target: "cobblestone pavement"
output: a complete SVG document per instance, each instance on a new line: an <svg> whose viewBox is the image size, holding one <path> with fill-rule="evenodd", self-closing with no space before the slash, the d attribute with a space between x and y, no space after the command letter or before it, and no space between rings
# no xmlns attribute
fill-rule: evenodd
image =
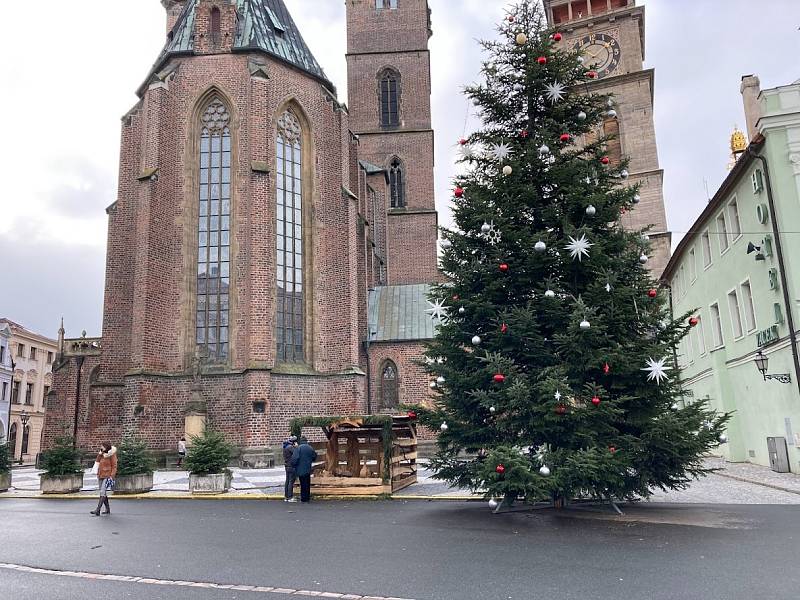
<svg viewBox="0 0 800 600"><path fill-rule="evenodd" d="M709 468L717 468L719 472L694 482L686 490L665 492L657 489L648 501L657 502L740 504L800 504L800 476L792 473L775 473L768 468L748 463L726 463L720 458L710 458L705 462ZM234 469L233 488L230 494L260 496L280 496L283 492L284 472L282 468L259 470ZM418 482L395 495L402 497L460 498L470 495L468 491L451 488L446 484L432 478L432 473L425 468L423 463L418 474ZM188 493L188 473L181 471L160 471L155 473L153 496L181 494ZM39 471L31 468L13 470L12 490L6 495L17 496L29 496L39 494ZM83 495L93 495L97 489L97 480L92 474L85 474Z"/></svg>

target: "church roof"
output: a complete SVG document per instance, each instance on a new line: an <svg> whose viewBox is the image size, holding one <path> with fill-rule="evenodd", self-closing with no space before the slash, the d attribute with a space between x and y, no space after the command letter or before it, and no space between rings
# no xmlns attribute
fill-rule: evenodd
<svg viewBox="0 0 800 600"><path fill-rule="evenodd" d="M332 85L303 39L283 0L234 0L237 7L237 29L233 47L233 51L262 51L305 71L332 87ZM194 33L195 10L200 0L189 0L177 20L170 38L156 63L157 70L170 55L192 53L194 43Z"/></svg>
<svg viewBox="0 0 800 600"><path fill-rule="evenodd" d="M425 284L411 285L381 286L370 290L368 319L369 337L370 342L426 340L435 337L434 322L426 311L429 307L428 298L432 286Z"/></svg>

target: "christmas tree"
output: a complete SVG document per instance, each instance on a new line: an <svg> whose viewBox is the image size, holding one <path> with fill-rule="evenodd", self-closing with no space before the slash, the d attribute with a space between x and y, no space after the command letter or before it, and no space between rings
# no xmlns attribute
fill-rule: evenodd
<svg viewBox="0 0 800 600"><path fill-rule="evenodd" d="M480 111L484 126L459 143L465 173L455 181L453 213L456 229L443 231L442 269L450 281L434 289L429 312L438 325L437 336L427 347L426 358L435 400L431 407L417 407L421 422L440 432L438 452L431 464L438 478L510 503L516 499L564 501L577 497L608 500L649 496L654 488L679 489L709 471L703 467L702 455L723 441L728 415L716 415L702 401L679 407L680 390L675 348L695 322L688 315L676 320L669 315L667 292L660 290L647 268L648 240L646 231L625 231L619 217L639 203L638 186L627 185L627 162L607 157L609 138L602 134L604 121L616 118L613 97L590 93L586 84L598 76L578 52L566 46L558 32L548 29L538 1L524 0L512 7L499 29L500 40L482 43L489 56L482 69L484 81L465 90Z"/></svg>

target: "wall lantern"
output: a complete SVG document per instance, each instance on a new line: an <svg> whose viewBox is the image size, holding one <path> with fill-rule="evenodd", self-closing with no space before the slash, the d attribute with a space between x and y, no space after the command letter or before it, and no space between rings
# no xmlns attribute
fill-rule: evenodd
<svg viewBox="0 0 800 600"><path fill-rule="evenodd" d="M785 384L791 383L791 378L789 374L767 374L769 359L760 349L756 356L755 361L757 368L764 378L765 381L772 379Z"/></svg>

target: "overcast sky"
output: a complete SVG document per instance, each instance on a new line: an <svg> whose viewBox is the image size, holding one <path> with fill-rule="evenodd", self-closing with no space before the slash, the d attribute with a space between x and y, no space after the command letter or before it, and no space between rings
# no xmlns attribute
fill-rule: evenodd
<svg viewBox="0 0 800 600"><path fill-rule="evenodd" d="M101 334L106 227L105 207L115 200L121 116L137 101L134 93L163 46L166 19L159 0L42 0L5 3L0 48L0 114L3 122L0 161L3 185L0 202L0 314L53 338L63 315L68 336ZM677 241L700 213L706 201L705 181L712 195L727 174L729 136L735 124L745 128L738 85L743 74L758 73L764 88L787 84L800 78L797 49L800 45L800 0L638 0L647 7L647 66L656 68L655 117L669 222ZM494 36L494 26L507 3L502 0L430 0L433 16L432 52L437 204L442 224L449 223L448 190L454 171L455 141L476 124L460 88L477 78L481 55L475 39ZM285 0L310 47L346 101L345 13L344 0Z"/></svg>

